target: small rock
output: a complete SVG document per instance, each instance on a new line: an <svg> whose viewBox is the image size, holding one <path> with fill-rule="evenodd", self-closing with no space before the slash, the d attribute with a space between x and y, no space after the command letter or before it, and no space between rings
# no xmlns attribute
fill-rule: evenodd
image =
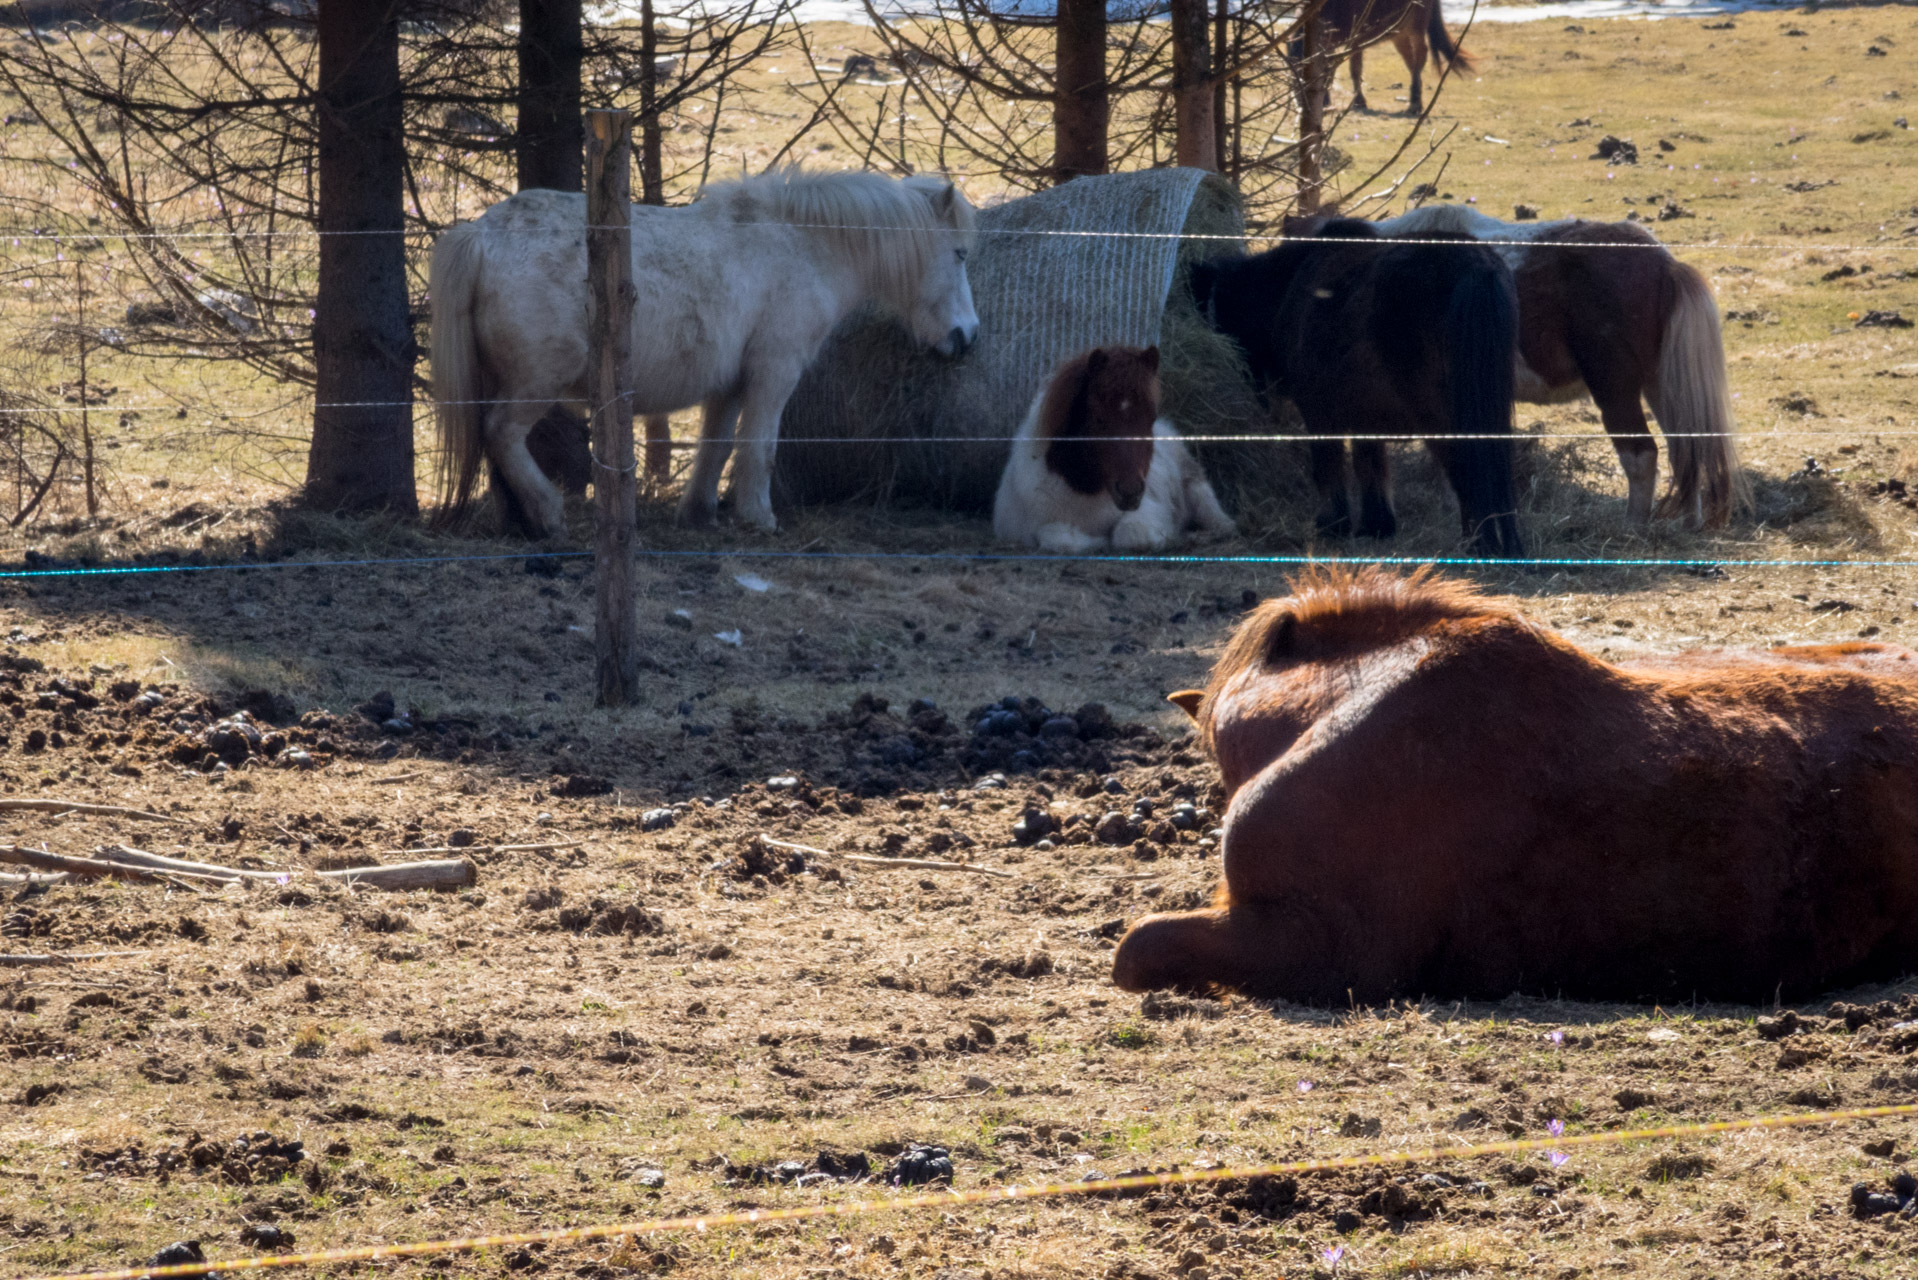
<svg viewBox="0 0 1918 1280"><path fill-rule="evenodd" d="M1901 312L1894 310L1869 310L1856 320L1856 327L1875 327L1904 329L1913 327L1914 322L1902 316Z"/></svg>
<svg viewBox="0 0 1918 1280"><path fill-rule="evenodd" d="M243 1228L239 1234L240 1242L268 1251L281 1251L293 1246L295 1239L292 1233L270 1223L255 1223Z"/></svg>
<svg viewBox="0 0 1918 1280"><path fill-rule="evenodd" d="M1132 820L1126 815L1115 810L1107 812L1098 822L1094 830L1094 837L1103 844L1115 846L1130 844L1136 837L1136 827Z"/></svg>
<svg viewBox="0 0 1918 1280"><path fill-rule="evenodd" d="M824 1149L814 1160L814 1168L821 1174L835 1180L848 1181L870 1177L872 1170L869 1158L864 1152L842 1153Z"/></svg>
<svg viewBox="0 0 1918 1280"><path fill-rule="evenodd" d="M999 708L987 713L975 726L976 733L981 736L1008 736L1018 732L1024 728L1024 719L1015 711Z"/></svg>
<svg viewBox="0 0 1918 1280"><path fill-rule="evenodd" d="M663 1189L666 1183L666 1174L661 1170L656 1168L644 1167L636 1171L631 1180L643 1189L658 1190Z"/></svg>
<svg viewBox="0 0 1918 1280"><path fill-rule="evenodd" d="M1898 1211L1901 1207L1899 1200L1894 1195L1872 1191L1868 1183L1854 1183L1850 1192L1850 1210L1855 1218L1866 1219Z"/></svg>
<svg viewBox="0 0 1918 1280"><path fill-rule="evenodd" d="M199 1240L175 1242L160 1250L153 1258L150 1264L155 1267L173 1267L206 1261ZM205 1272L191 1272L182 1275L205 1275Z"/></svg>
<svg viewBox="0 0 1918 1280"><path fill-rule="evenodd" d="M1014 841L1021 845L1030 845L1058 830L1059 824L1052 814L1037 807L1028 807L1014 824L1012 834Z"/></svg>
<svg viewBox="0 0 1918 1280"><path fill-rule="evenodd" d="M451 832L446 839L446 845L451 848L465 848L474 846L479 840L477 833L467 828L460 828Z"/></svg>
<svg viewBox="0 0 1918 1280"><path fill-rule="evenodd" d="M1382 1123L1378 1118L1362 1117L1355 1112L1347 1113L1341 1124L1339 1131L1341 1137L1353 1137L1376 1138L1382 1135Z"/></svg>
<svg viewBox="0 0 1918 1280"><path fill-rule="evenodd" d="M1634 143L1608 134L1601 139L1592 158L1605 160L1619 165L1636 164L1638 160L1638 152Z"/></svg>
<svg viewBox="0 0 1918 1280"><path fill-rule="evenodd" d="M395 703L393 695L390 691L382 690L355 708L358 713L376 724L381 724L393 718L395 713Z"/></svg>
<svg viewBox="0 0 1918 1280"><path fill-rule="evenodd" d="M944 1147L910 1144L886 1170L885 1180L893 1186L923 1185L939 1181L951 1182L955 1171L949 1151Z"/></svg>
<svg viewBox="0 0 1918 1280"><path fill-rule="evenodd" d="M662 807L648 810L641 815L641 830L649 832L672 828L677 822L677 813L671 808Z"/></svg>
<svg viewBox="0 0 1918 1280"><path fill-rule="evenodd" d="M1518 202L1514 207L1514 221L1521 221L1534 220L1538 218L1540 211L1538 207Z"/></svg>

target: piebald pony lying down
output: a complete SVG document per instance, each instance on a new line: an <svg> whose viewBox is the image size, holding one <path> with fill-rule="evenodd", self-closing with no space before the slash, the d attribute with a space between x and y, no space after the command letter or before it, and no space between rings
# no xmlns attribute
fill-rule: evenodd
<svg viewBox="0 0 1918 1280"><path fill-rule="evenodd" d="M1193 527L1218 536L1236 531L1199 464L1169 421L1159 417L1159 349L1116 346L1092 349L1063 363L1034 401L1015 438L994 504L994 532L1000 539L1062 554L1100 550L1140 551L1162 549Z"/></svg>

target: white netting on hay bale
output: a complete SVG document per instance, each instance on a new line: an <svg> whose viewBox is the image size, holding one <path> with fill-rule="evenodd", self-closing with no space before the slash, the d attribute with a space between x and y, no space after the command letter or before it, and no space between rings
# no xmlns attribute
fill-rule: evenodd
<svg viewBox="0 0 1918 1280"><path fill-rule="evenodd" d="M1257 430L1263 420L1232 347L1203 324L1175 282L1181 261L1243 251L1242 209L1230 184L1198 169L1167 169L1085 178L980 212L981 234L968 266L981 326L978 343L962 362L918 351L898 324L869 315L853 317L835 334L786 407L777 466L778 493L786 503L808 504L868 497L980 512L989 508L1009 446L1002 440L1015 432L1034 394L1060 360L1096 345L1159 343L1164 349L1166 409L1186 432ZM916 437L961 438L967 442L917 441ZM874 444L830 443L847 437Z"/></svg>

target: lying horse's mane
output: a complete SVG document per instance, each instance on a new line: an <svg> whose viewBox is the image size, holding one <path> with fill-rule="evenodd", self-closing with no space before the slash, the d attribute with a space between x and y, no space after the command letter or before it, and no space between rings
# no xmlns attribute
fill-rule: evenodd
<svg viewBox="0 0 1918 1280"><path fill-rule="evenodd" d="M941 175L918 175L900 180L864 171L810 172L791 166L763 174L706 187L694 208L740 223L783 222L811 230L850 260L865 266L876 291L895 303L908 307L932 254L949 251L949 235L959 233L962 247L970 246L976 235L976 211L954 185Z"/></svg>
<svg viewBox="0 0 1918 1280"><path fill-rule="evenodd" d="M1515 611L1486 597L1471 583L1442 577L1429 566L1404 575L1373 565L1354 570L1331 566L1313 566L1294 580L1292 596L1264 601L1239 627L1215 667L1205 692L1208 705L1232 679L1249 668L1283 660L1286 654L1304 646L1314 653L1361 650L1389 644L1416 634L1441 621L1463 619L1522 620ZM1201 724L1210 719L1201 712Z"/></svg>
<svg viewBox="0 0 1918 1280"><path fill-rule="evenodd" d="M1061 363L1048 383L1038 426L1038 434L1041 439L1051 440L1081 434L1084 423L1086 393L1089 380L1089 365L1093 350L1088 350Z"/></svg>

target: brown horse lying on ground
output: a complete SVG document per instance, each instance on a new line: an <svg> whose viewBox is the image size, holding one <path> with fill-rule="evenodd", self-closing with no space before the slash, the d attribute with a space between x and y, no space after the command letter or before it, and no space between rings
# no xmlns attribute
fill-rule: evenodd
<svg viewBox="0 0 1918 1280"><path fill-rule="evenodd" d="M1229 799L1224 845L1225 881L1214 909L1142 919L1115 954L1114 982L1126 990L1223 987L1308 1002L1383 1001L1392 996L1501 997L1513 991L1598 999L1707 998L1765 1002L1918 969L1918 678L1918 654L1891 645L1859 644L1691 654L1621 666L1602 661L1459 583L1370 572L1317 574L1289 598L1265 602L1240 628L1203 693L1177 694L1217 760Z"/></svg>

